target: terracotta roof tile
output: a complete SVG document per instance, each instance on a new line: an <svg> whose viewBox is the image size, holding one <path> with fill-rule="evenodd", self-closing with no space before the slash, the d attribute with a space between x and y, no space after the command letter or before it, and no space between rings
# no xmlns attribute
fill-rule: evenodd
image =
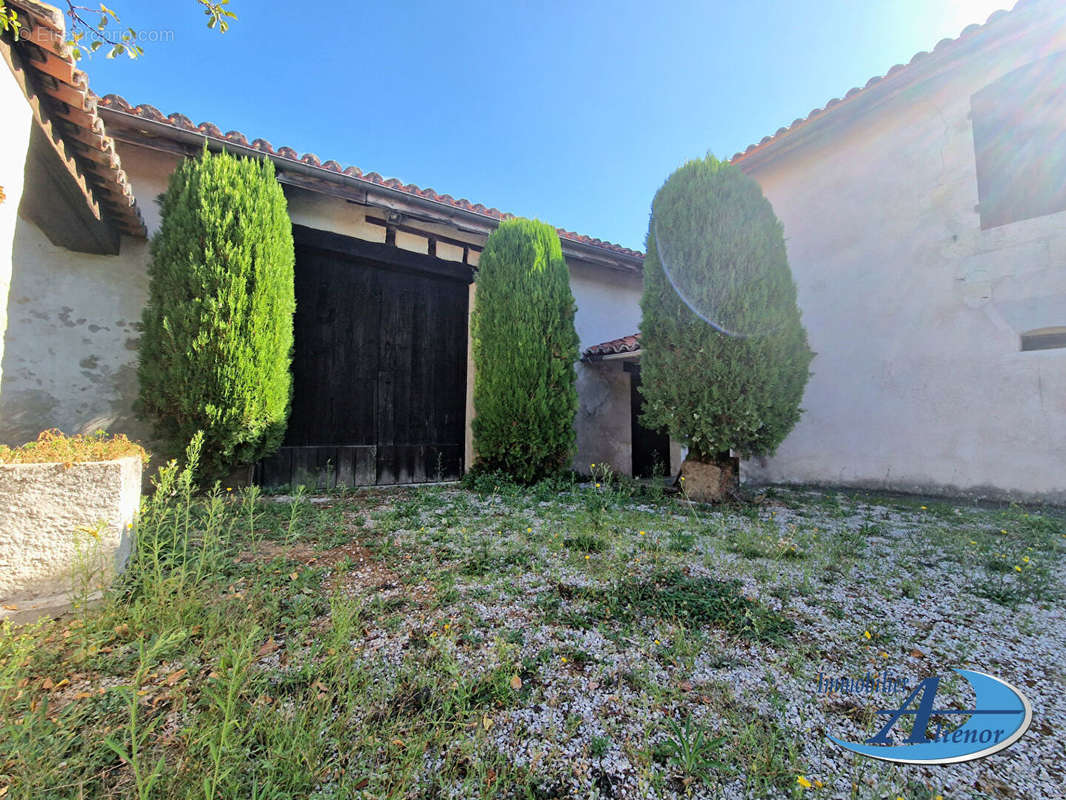
<svg viewBox="0 0 1066 800"><path fill-rule="evenodd" d="M640 333L632 335L594 345L586 349L582 355L582 360L593 361L601 359L605 356L627 353L640 352Z"/></svg>
<svg viewBox="0 0 1066 800"><path fill-rule="evenodd" d="M107 134L98 112L98 98L89 90L87 76L76 67L76 62L67 44L64 19L59 10L34 0L7 0L7 5L18 12L22 26L18 40L4 39L3 49L18 82L31 106L35 119L53 145L65 167L79 186L94 214L110 218L122 233L135 236L146 236L146 229L133 193L112 140Z"/></svg>
<svg viewBox="0 0 1066 800"><path fill-rule="evenodd" d="M811 123L823 117L832 110L848 104L868 89L891 78L902 81L906 79L909 68L922 62L931 55L928 51L920 51L914 55L906 65L898 64L889 69L885 75L872 77L863 87L855 87L849 90L842 99L834 98L827 102L824 107L814 109L805 117L796 119L788 126L780 128L771 136L765 137L758 143L750 145L742 152L735 153L730 161L738 165L757 152L761 152L770 145L775 144L783 137L796 132ZM945 38L936 44L934 52L941 53L949 50L968 40L975 34L986 29L991 24L1006 17L1017 9L1035 4L1044 0L1017 0L1011 12L1000 10L993 12L983 24L972 24L963 29L957 38Z"/></svg>
<svg viewBox="0 0 1066 800"><path fill-rule="evenodd" d="M151 105L132 105L119 95L109 94L97 99L101 108L147 119L179 129L192 131L214 139L232 142L258 150L270 156L302 162L311 166L347 176L497 220L512 219L514 215L502 212L496 208L474 203L464 198L458 200L447 194L440 194L430 188L425 188L393 178L386 179L377 172L365 173L356 166L343 167L335 160L320 161L316 155L308 153L301 156L293 148L285 146L275 148L265 139L257 138L250 145L243 133L231 131L223 135L219 127L207 121L195 126L186 116L179 114L165 115ZM644 253L612 243L559 228L558 233L563 239L595 247L612 253L642 260Z"/></svg>

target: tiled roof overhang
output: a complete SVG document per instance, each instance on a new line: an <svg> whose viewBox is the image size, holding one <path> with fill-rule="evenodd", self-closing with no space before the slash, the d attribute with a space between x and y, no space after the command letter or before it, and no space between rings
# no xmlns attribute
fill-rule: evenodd
<svg viewBox="0 0 1066 800"><path fill-rule="evenodd" d="M63 15L53 7L28 0L6 0L6 4L17 12L21 27L17 41L9 32L0 37L0 50L31 106L34 117L63 164L82 192L92 214L98 219L108 218L123 234L144 237L146 230L129 183L114 145L98 112L96 98L89 89L86 74L76 68L76 63L67 45Z"/></svg>
<svg viewBox="0 0 1066 800"><path fill-rule="evenodd" d="M582 355L582 361L591 362L612 358L638 358L640 353L640 333L631 335L592 346L586 349Z"/></svg>
<svg viewBox="0 0 1066 800"><path fill-rule="evenodd" d="M313 191L340 196L358 203L374 205L375 201L387 209L415 208L423 213L414 219L432 223L451 225L481 234L490 232L502 221L514 216L489 207L394 179L386 179L376 172L365 173L357 167L343 167L334 160L322 161L312 153L300 154L291 147L274 147L267 140L260 138L251 141L239 131L224 132L210 121L194 124L188 117L176 113L165 115L152 105L132 105L119 95L109 94L99 100L99 108L109 127L119 139L133 144L161 149L187 155L206 141L208 146L244 155L272 158L278 170L280 181ZM565 254L590 262L626 271L640 271L644 254L625 247L558 228Z"/></svg>
<svg viewBox="0 0 1066 800"><path fill-rule="evenodd" d="M967 26L956 39L942 39L931 52L923 51L914 55L908 64L896 64L883 76L872 77L863 87L852 88L843 97L830 100L824 107L814 109L805 117L796 120L732 157L731 162L747 172L751 172L822 134L831 126L844 124L878 107L915 83L947 71L956 65L959 60L1052 12L1062 13L1066 7L1060 0L1018 0L1011 11L999 10L990 15L985 23Z"/></svg>

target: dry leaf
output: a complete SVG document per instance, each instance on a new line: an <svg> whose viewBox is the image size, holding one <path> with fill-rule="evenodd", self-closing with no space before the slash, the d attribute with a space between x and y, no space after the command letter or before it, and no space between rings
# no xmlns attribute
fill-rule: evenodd
<svg viewBox="0 0 1066 800"><path fill-rule="evenodd" d="M18 611L18 606L13 604L4 604L3 607L5 610L14 611ZM6 791L6 786L3 792L0 792L0 796L2 796L2 793Z"/></svg>
<svg viewBox="0 0 1066 800"><path fill-rule="evenodd" d="M521 688L523 684L521 678L517 674L512 677L510 683L511 689L517 690Z"/></svg>
<svg viewBox="0 0 1066 800"><path fill-rule="evenodd" d="M44 690L49 690L53 689L55 685L53 681L49 678L45 678L42 682L41 687Z"/></svg>
<svg viewBox="0 0 1066 800"><path fill-rule="evenodd" d="M167 685L172 686L176 684L181 678L187 674L187 670L183 668L172 673L167 677L165 681Z"/></svg>
<svg viewBox="0 0 1066 800"><path fill-rule="evenodd" d="M299 573L294 571L289 575L290 579L294 581L298 579L299 575Z"/></svg>
<svg viewBox="0 0 1066 800"><path fill-rule="evenodd" d="M261 646L257 652L257 657L260 658L269 654L278 649L278 647L272 635L268 640Z"/></svg>
<svg viewBox="0 0 1066 800"><path fill-rule="evenodd" d="M916 648L910 651L910 655L915 658L920 658L924 657L924 653Z"/></svg>
<svg viewBox="0 0 1066 800"><path fill-rule="evenodd" d="M485 731L490 730L494 723L492 719L486 715L482 718L482 725Z"/></svg>
<svg viewBox="0 0 1066 800"><path fill-rule="evenodd" d="M89 698L92 696L92 692L79 692L74 695L74 700L79 700Z"/></svg>

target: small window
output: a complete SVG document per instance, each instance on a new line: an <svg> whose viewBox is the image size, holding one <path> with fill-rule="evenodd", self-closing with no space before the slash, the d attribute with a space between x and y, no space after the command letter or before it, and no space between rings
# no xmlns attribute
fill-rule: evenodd
<svg viewBox="0 0 1066 800"><path fill-rule="evenodd" d="M972 119L977 173L981 227L985 229L1066 210L1066 55L1065 51L1028 64L1003 76L971 97Z"/></svg>
<svg viewBox="0 0 1066 800"><path fill-rule="evenodd" d="M1066 348L1066 326L1056 326L1037 329L1023 333L1021 337L1021 350L1026 351Z"/></svg>

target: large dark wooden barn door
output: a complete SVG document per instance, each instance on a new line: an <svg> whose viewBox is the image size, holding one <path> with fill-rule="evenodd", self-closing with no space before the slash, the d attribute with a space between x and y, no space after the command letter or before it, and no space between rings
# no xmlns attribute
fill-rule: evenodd
<svg viewBox="0 0 1066 800"><path fill-rule="evenodd" d="M365 485L425 482L458 478L462 470L464 434L469 266L296 226L296 299L293 404L283 448L259 465L258 478L264 485Z"/></svg>

